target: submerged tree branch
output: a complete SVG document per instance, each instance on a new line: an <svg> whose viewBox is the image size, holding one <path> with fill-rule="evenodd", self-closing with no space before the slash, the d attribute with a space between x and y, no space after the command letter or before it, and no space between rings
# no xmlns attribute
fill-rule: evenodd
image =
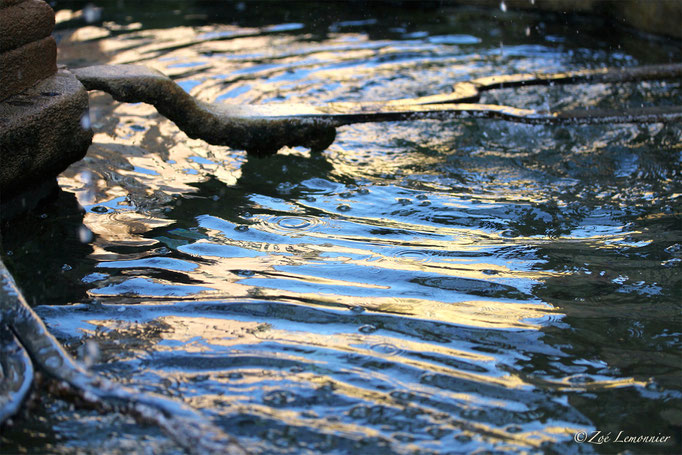
<svg viewBox="0 0 682 455"><path fill-rule="evenodd" d="M493 76L455 84L452 93L418 98L356 103L330 103L320 106L293 104L239 105L208 103L195 99L169 78L157 71L139 65L104 65L73 69L74 74L88 90L101 90L111 94L117 100L127 102L141 102L154 105L160 113L172 121L190 137L202 139L212 144L246 150L250 154L260 156L274 154L283 146L302 146L321 152L335 140L336 127L353 123L425 119L447 119L466 117L495 118L530 124L668 122L682 120L682 106L668 106L636 109L580 110L557 112L546 112L501 105L476 104L481 92L507 87L559 84L617 82L658 79L682 78L682 63L618 69L587 70L548 74L520 74Z"/></svg>
<svg viewBox="0 0 682 455"><path fill-rule="evenodd" d="M48 331L46 326L25 301L8 270L0 260L0 330L2 330L3 356L0 363L4 372L7 364L15 365L11 371L21 372L22 364L29 364L23 368L22 380L0 382L0 419L16 412L28 389L26 382L34 378L28 355L36 367L58 382L59 393L106 412L119 412L130 415L140 423L155 424L190 454L219 454L244 455L248 453L234 439L209 422L195 411L185 405L161 396L137 392L92 374L72 358ZM12 349L16 350L20 343L20 350L13 357L3 354ZM14 336L19 343L15 346L10 341ZM15 384L19 384L7 389L5 384Z"/></svg>

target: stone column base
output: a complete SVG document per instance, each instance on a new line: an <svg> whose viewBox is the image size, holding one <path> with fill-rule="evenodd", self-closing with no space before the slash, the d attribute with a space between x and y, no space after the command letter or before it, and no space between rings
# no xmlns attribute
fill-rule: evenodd
<svg viewBox="0 0 682 455"><path fill-rule="evenodd" d="M33 205L31 201L45 192L39 188L44 188L72 163L84 158L93 137L88 118L88 93L76 78L66 70L61 71L19 94L11 96L0 103L0 204L14 200L27 207ZM4 211L0 206L0 217L5 217Z"/></svg>

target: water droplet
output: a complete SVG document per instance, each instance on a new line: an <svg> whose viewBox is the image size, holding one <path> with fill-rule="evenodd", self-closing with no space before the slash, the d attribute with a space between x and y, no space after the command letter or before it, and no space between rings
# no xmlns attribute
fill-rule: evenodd
<svg viewBox="0 0 682 455"><path fill-rule="evenodd" d="M306 196L305 199L307 202L315 202L316 200L316 198L312 196Z"/></svg>
<svg viewBox="0 0 682 455"><path fill-rule="evenodd" d="M365 311L365 308L362 306L353 306L352 308L351 306L351 311L355 313L361 313Z"/></svg>
<svg viewBox="0 0 682 455"><path fill-rule="evenodd" d="M507 6L504 1L501 1L500 4L500 9L502 12L506 12L507 10Z"/></svg>
<svg viewBox="0 0 682 455"><path fill-rule="evenodd" d="M106 213L110 210L106 207L102 206L96 206L91 209L92 213L93 212L101 214Z"/></svg>
<svg viewBox="0 0 682 455"><path fill-rule="evenodd" d="M428 195L424 194L419 194L415 197L420 200L424 200L428 199Z"/></svg>
<svg viewBox="0 0 682 455"><path fill-rule="evenodd" d="M87 23L93 23L98 21L101 19L102 11L102 7L97 7L91 4L87 4L83 9L83 17Z"/></svg>
<svg viewBox="0 0 682 455"><path fill-rule="evenodd" d="M430 206L431 204L431 202L429 201L423 201L419 203L419 206L426 207L426 206Z"/></svg>
<svg viewBox="0 0 682 455"><path fill-rule="evenodd" d="M358 194L365 195L369 194L370 191L368 189L364 188L360 188L357 192Z"/></svg>
<svg viewBox="0 0 682 455"><path fill-rule="evenodd" d="M93 238L93 233L86 227L82 225L81 224L78 231L79 239L81 243L89 243Z"/></svg>
<svg viewBox="0 0 682 455"><path fill-rule="evenodd" d="M371 345L371 349L376 352L387 355L394 355L398 354L401 350L396 346L390 343L380 343L372 346Z"/></svg>
<svg viewBox="0 0 682 455"><path fill-rule="evenodd" d="M339 196L343 198L347 199L352 197L352 193L350 192L344 192L339 195Z"/></svg>
<svg viewBox="0 0 682 455"><path fill-rule="evenodd" d="M298 186L290 182L283 182L279 184L276 186L277 190L280 194L285 195L291 194L291 192Z"/></svg>
<svg viewBox="0 0 682 455"><path fill-rule="evenodd" d="M517 231L509 229L510 230L505 230L501 232L500 231L500 236L508 238L514 238L519 236L519 234Z"/></svg>
<svg viewBox="0 0 682 455"><path fill-rule="evenodd" d="M351 210L351 208L350 206L345 204L342 204L338 206L337 209L338 210L342 212L346 212Z"/></svg>
<svg viewBox="0 0 682 455"><path fill-rule="evenodd" d="M410 199L404 198L400 198L396 201L400 204L403 205L408 205L412 204L412 201Z"/></svg>
<svg viewBox="0 0 682 455"><path fill-rule="evenodd" d="M83 354L82 356L84 364L88 367L90 367L99 361L100 355L100 351L98 343L93 340L87 340L83 347Z"/></svg>
<svg viewBox="0 0 682 455"><path fill-rule="evenodd" d="M375 332L377 329L377 327L373 326L375 325L368 324L361 326L358 330L362 333L369 334Z"/></svg>
<svg viewBox="0 0 682 455"><path fill-rule="evenodd" d="M89 111L86 111L82 116L80 120L80 124L83 130L88 130L91 128L91 120L89 115Z"/></svg>
<svg viewBox="0 0 682 455"><path fill-rule="evenodd" d="M227 375L228 379L230 379L234 380L243 378L243 374L238 372L232 372Z"/></svg>
<svg viewBox="0 0 682 455"><path fill-rule="evenodd" d="M236 225L234 229L239 232L245 232L249 230L249 227L246 225Z"/></svg>
<svg viewBox="0 0 682 455"><path fill-rule="evenodd" d="M63 264L63 266L61 268L62 271L68 271L72 270L72 266L71 266L68 264Z"/></svg>
<svg viewBox="0 0 682 455"><path fill-rule="evenodd" d="M486 275L496 275L500 273L496 270L489 269L485 269L481 271L483 272L482 273Z"/></svg>

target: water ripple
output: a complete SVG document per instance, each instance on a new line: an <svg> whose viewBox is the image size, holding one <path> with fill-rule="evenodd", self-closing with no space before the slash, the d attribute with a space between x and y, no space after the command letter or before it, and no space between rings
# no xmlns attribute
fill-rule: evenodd
<svg viewBox="0 0 682 455"><path fill-rule="evenodd" d="M31 301L70 304L37 308L53 333L74 353L90 342L97 343L101 357L91 368L114 380L176 398L208 414L255 454L342 453L400 454L591 452L573 441L575 432L632 427L642 433L676 434L679 399L679 265L680 125L539 126L471 119L350 125L339 129L335 143L321 155L294 147L264 160L189 138L145 104L112 104L110 98L94 96L90 100L94 142L86 158L60 175L62 205L3 233L2 247ZM370 1L351 11L335 3L298 3L296 8L250 2L208 3L177 13L172 7L152 18L129 6L107 8L95 42L77 41L61 25L60 58L67 64L140 62L165 72L200 99L239 103L369 101L447 93L455 82L496 74L682 61L679 46L603 33L603 26L581 18L579 35L567 23L520 12L507 22L476 8L400 8ZM160 433L47 400L42 403L50 424L33 415L1 434L0 444L10 452L68 452L173 453ZM565 109L682 102L679 82L514 88L485 93L481 101L525 107ZM145 25L127 28L140 13Z"/></svg>

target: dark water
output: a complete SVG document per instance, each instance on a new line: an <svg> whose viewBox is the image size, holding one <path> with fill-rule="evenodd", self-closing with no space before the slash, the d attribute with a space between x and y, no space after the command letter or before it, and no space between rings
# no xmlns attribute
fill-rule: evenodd
<svg viewBox="0 0 682 455"><path fill-rule="evenodd" d="M342 127L334 144L320 155L292 148L266 159L247 158L244 152L191 140L147 105L120 105L101 93L91 94L91 121L96 134L87 158L60 175L61 193L53 204L3 230L4 259L53 333L96 372L123 384L176 398L200 410L256 454L387 453L679 453L682 419L680 313L682 245L681 125L528 126L489 120L418 121ZM74 66L96 63L142 63L164 71L199 99L235 103L329 102L390 99L446 92L453 82L496 74L682 61L679 43L658 40L582 18L478 10L362 3L280 6L276 4L231 3L225 6L167 2L163 11L145 4L105 8L102 17L90 25L62 11L58 28L62 62ZM177 453L181 450L157 430L117 415L101 415L43 395L0 436L2 452L61 453ZM570 108L682 103L679 81L615 85L588 85L496 91L482 100L522 107ZM619 436L669 436L668 442L628 444L614 441ZM573 436L599 432L612 438L607 444L576 443Z"/></svg>

